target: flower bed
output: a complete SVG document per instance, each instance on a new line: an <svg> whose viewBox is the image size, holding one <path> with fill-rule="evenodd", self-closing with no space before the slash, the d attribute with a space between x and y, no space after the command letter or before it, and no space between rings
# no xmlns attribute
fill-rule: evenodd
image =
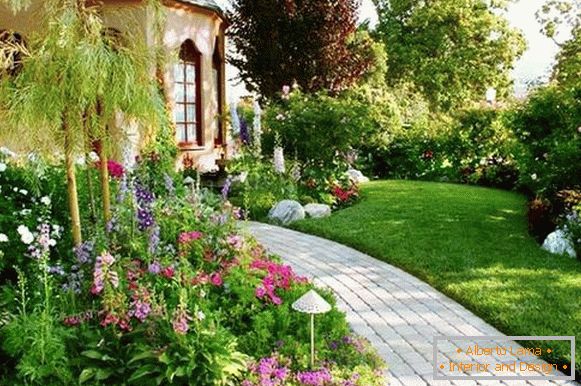
<svg viewBox="0 0 581 386"><path fill-rule="evenodd" d="M132 173L120 172L116 203L111 220L106 224L95 223L85 234L84 242L72 250L66 239L60 241L61 229L55 227L53 219L61 209L52 203L48 192L31 193L26 205L35 216L19 229L20 216L3 217L3 225L13 230L6 237L11 245L21 245L14 278L3 278L0 302L7 311L0 315L1 359L8 364L0 370L0 382L38 384L139 384L258 385L382 385L384 364L367 342L352 335L342 313L335 309L316 318L316 336L317 360L314 369L309 366L309 317L291 309L290 304L314 286L305 278L297 276L291 268L269 254L255 241L240 233L236 223L240 212L227 202L208 192L176 186L166 173L154 186L166 186L165 192L155 192L140 167ZM27 167L17 167L8 162L4 172L25 172ZM19 179L3 180L2 191L19 187L10 185ZM327 301L334 305L333 295L324 290L318 290ZM0 241L0 252L10 253Z"/></svg>

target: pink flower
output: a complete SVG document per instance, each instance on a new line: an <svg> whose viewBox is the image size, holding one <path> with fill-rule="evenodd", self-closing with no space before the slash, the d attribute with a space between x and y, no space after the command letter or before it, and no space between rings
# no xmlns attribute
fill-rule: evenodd
<svg viewBox="0 0 581 386"><path fill-rule="evenodd" d="M169 279L173 278L175 271L173 267L169 266L168 266L161 271L161 275Z"/></svg>
<svg viewBox="0 0 581 386"><path fill-rule="evenodd" d="M229 245L231 245L234 249L238 250L242 248L243 242L243 240L241 236L237 235L231 235L227 237L227 241Z"/></svg>
<svg viewBox="0 0 581 386"><path fill-rule="evenodd" d="M113 160L108 160L107 165L108 170L109 174L112 178L119 179L124 175L125 171L122 165L119 163ZM95 166L96 168L100 168L100 161L96 161Z"/></svg>
<svg viewBox="0 0 581 386"><path fill-rule="evenodd" d="M185 335L189 330L189 323L192 319L185 310L176 310L172 323L172 326L175 332L181 335Z"/></svg>
<svg viewBox="0 0 581 386"><path fill-rule="evenodd" d="M213 285L217 286L221 286L223 284L223 280L219 272L215 272L210 275L210 281Z"/></svg>
<svg viewBox="0 0 581 386"><path fill-rule="evenodd" d="M193 231L191 232L183 232L179 235L178 239L178 243L181 244L187 244L191 242L192 241L200 239L203 235L201 232L197 231Z"/></svg>

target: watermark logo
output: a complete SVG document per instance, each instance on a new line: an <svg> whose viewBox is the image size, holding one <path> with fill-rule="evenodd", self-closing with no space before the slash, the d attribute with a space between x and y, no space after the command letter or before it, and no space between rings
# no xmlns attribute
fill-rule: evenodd
<svg viewBox="0 0 581 386"><path fill-rule="evenodd" d="M436 336L433 340L433 364L434 380L575 380L575 336ZM551 363L551 359L544 360L543 357L550 358L557 345L562 349L562 345L566 342L570 343L571 363Z"/></svg>

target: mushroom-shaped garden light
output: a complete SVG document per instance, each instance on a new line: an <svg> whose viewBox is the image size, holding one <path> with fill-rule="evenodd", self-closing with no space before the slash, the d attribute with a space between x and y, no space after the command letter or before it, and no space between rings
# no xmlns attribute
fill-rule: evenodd
<svg viewBox="0 0 581 386"><path fill-rule="evenodd" d="M315 349L314 348L314 315L326 313L331 310L331 305L322 298L315 290L312 289L306 293L292 304L293 309L300 312L310 314L311 318L311 367L314 368Z"/></svg>

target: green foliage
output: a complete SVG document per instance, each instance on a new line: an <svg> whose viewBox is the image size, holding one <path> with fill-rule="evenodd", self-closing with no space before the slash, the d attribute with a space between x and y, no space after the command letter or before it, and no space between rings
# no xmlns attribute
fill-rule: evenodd
<svg viewBox="0 0 581 386"><path fill-rule="evenodd" d="M345 93L338 97L333 97L323 92L311 95L295 90L286 99L282 99L279 103L274 103L269 106L265 115L265 125L263 150L270 154L274 146L274 139L277 135L287 154L292 156L305 165L332 165L338 155L345 154L354 147L358 146L370 135L376 127L369 117L373 108L368 104L368 100L350 92Z"/></svg>
<svg viewBox="0 0 581 386"><path fill-rule="evenodd" d="M516 59L523 53L525 46L524 40L520 32L510 26L503 13L507 2L486 2L482 0L464 0L453 2L442 0L427 2L416 2L405 0L375 0L379 16L379 22L376 33L385 44L388 57L388 68L387 83L393 85L403 82L413 83L422 94L427 98L434 109L448 111L458 107L467 106L470 102L482 100L487 87L496 87L501 98L506 98L511 90L510 72Z"/></svg>
<svg viewBox="0 0 581 386"><path fill-rule="evenodd" d="M472 183L488 186L496 186L510 189L515 187L518 175L514 158L515 144L516 140L510 129L505 125L503 111L490 108L474 108L460 111L451 117L435 114L429 122L421 115L417 117L403 130L394 132L391 139L378 144L371 142L362 148L361 166L368 169L373 175L392 178L435 179Z"/></svg>
<svg viewBox="0 0 581 386"><path fill-rule="evenodd" d="M277 202L284 199L297 199L298 195L296 182L287 170L283 174L275 171L271 162L266 160L250 151L243 151L242 154L231 162L228 167L228 171L232 176L237 176L236 181L232 181L232 188L229 194L232 202L236 205L244 209L251 218L258 219L265 218L269 211L274 205Z"/></svg>
<svg viewBox="0 0 581 386"><path fill-rule="evenodd" d="M557 62L553 70L553 78L562 86L568 88L581 88L581 24L577 28L572 31L572 38L564 43L562 45L557 57Z"/></svg>
<svg viewBox="0 0 581 386"><path fill-rule="evenodd" d="M578 128L581 121L581 88L566 89L553 84L539 89L524 103L518 106L508 118L509 124L517 137L521 145L518 162L521 173L520 183L529 191L535 194L550 198L560 190L578 186L581 173L581 133Z"/></svg>

